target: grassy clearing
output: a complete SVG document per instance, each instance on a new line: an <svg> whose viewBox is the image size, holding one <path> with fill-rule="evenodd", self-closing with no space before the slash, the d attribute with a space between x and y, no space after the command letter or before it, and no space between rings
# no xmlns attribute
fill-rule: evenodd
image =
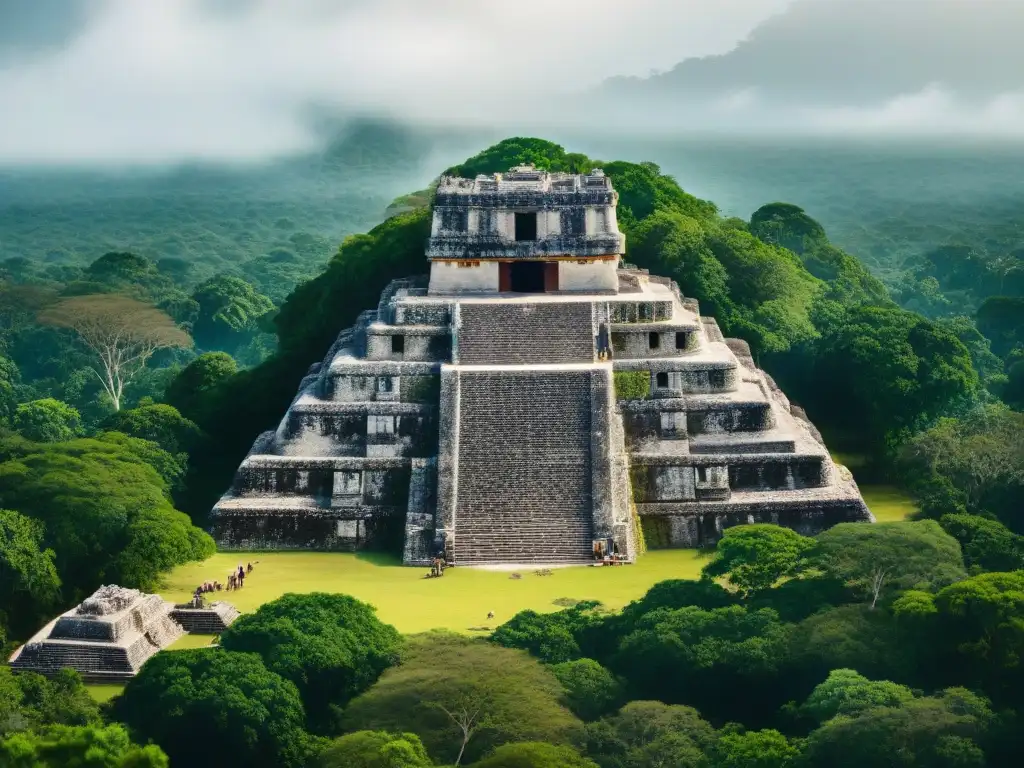
<svg viewBox="0 0 1024 768"><path fill-rule="evenodd" d="M895 487L882 485L868 485L860 487L864 500L875 517L877 522L896 522L910 519L918 511L918 507L908 495Z"/></svg>
<svg viewBox="0 0 1024 768"><path fill-rule="evenodd" d="M122 684L87 684L86 687L94 700L101 703L108 701L121 693L124 687Z"/></svg>
<svg viewBox="0 0 1024 768"><path fill-rule="evenodd" d="M697 578L704 561L695 550L649 552L634 565L602 568L582 567L554 569L549 577L536 575L533 569L522 569L522 579L512 579L509 572L464 568L450 568L442 579L425 579L426 567L402 567L395 559L369 554L290 552L268 553L220 553L201 563L179 567L170 574L161 593L166 599L181 602L187 600L195 585L206 580L226 580L228 572L240 562L254 562L255 569L241 590L216 595L246 613L288 592L303 593L317 591L349 594L377 607L379 617L406 634L442 627L459 632L488 632L521 610L558 611L557 598L597 599L613 610L643 595L654 583L672 578ZM492 621L485 618L490 610L496 614Z"/></svg>
<svg viewBox="0 0 1024 768"><path fill-rule="evenodd" d="M181 650L208 647L213 643L214 636L210 635L201 635L185 634L169 646L167 650Z"/></svg>
<svg viewBox="0 0 1024 768"><path fill-rule="evenodd" d="M269 553L220 553L201 563L184 565L170 573L160 594L175 602L187 601L196 585L207 580L226 580L227 574L240 563L254 562L255 570L242 590L216 594L246 613L288 592L328 591L349 594L377 606L379 617L407 634L439 627L470 634L487 633L521 610L530 609L543 612L559 610L558 598L595 599L614 610L643 595L654 583L673 578L697 578L706 559L696 550L655 550L643 555L635 565L612 568L574 567L554 570L550 576L537 576L532 569L521 569L522 579L512 579L509 572L462 568L449 569L442 579L423 579L426 568L402 567L396 559L367 554L291 552ZM861 485L862 496L880 523L907 519L918 510L910 498L894 487ZM210 636L186 635L171 645L171 650L206 647L213 641ZM106 701L120 693L121 685L88 685L89 691L98 701ZM494 611L495 619L487 620L488 611Z"/></svg>
<svg viewBox="0 0 1024 768"><path fill-rule="evenodd" d="M858 485L865 502L875 517L877 522L897 522L911 519L919 510L912 498L898 488L889 485L868 483L858 481ZM855 479L869 473L869 463L865 454L833 452L832 457L836 463L844 465L853 472Z"/></svg>

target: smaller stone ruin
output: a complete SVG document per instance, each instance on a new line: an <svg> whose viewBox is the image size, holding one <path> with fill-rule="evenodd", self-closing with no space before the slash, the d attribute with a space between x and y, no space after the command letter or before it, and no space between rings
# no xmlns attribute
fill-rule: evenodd
<svg viewBox="0 0 1024 768"><path fill-rule="evenodd" d="M176 605L170 614L171 618L191 634L202 634L219 635L224 631L239 617L240 613L235 607L228 603L218 601L200 608L193 607L189 604Z"/></svg>
<svg viewBox="0 0 1024 768"><path fill-rule="evenodd" d="M29 671L52 676L64 668L74 668L88 682L123 682L135 675L141 667L154 653L167 647L185 632L170 616L171 605L158 596L113 585L101 587L79 605L54 619L14 653L9 664L15 671Z"/></svg>

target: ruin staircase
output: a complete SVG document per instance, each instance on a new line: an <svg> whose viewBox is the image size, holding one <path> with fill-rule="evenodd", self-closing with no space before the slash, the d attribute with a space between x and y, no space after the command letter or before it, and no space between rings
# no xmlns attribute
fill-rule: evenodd
<svg viewBox="0 0 1024 768"><path fill-rule="evenodd" d="M591 562L593 550L591 424L591 371L580 366L563 370L513 368L467 371L460 373L457 509L455 519L452 555L456 564L567 564Z"/></svg>

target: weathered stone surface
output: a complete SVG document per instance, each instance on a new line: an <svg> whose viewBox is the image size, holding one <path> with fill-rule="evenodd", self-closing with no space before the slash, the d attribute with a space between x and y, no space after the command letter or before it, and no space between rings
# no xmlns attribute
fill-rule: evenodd
<svg viewBox="0 0 1024 768"><path fill-rule="evenodd" d="M219 635L239 617L240 613L233 605L225 602L217 601L200 608L193 608L186 605L176 605L170 613L170 617L186 631L192 634L202 634Z"/></svg>
<svg viewBox="0 0 1024 768"><path fill-rule="evenodd" d="M170 618L171 604L164 602L159 596L111 585L102 587L78 606L53 620L13 654L10 663L13 669L52 675L67 667L77 670L87 682L122 682L133 676L151 655L166 647L183 634L183 628Z"/></svg>
<svg viewBox="0 0 1024 768"><path fill-rule="evenodd" d="M278 429L259 438L214 513L214 534L221 548L352 549L404 537L404 562L423 564L442 551L457 562L583 562L601 545L634 556L634 510L671 547L714 542L729 525L768 521L809 533L839 522L872 519L850 474L834 466L819 433L753 360L746 342L725 338L713 318L701 316L698 302L682 295L675 282L618 263L624 242L614 216L617 196L604 174L558 175L523 166L502 176L441 180L428 252L432 277L396 280L384 290L376 310L362 312L353 327L342 331L321 365L313 366ZM541 261L526 294L507 282L509 265ZM612 371L650 382L630 389L636 399L616 401Z"/></svg>

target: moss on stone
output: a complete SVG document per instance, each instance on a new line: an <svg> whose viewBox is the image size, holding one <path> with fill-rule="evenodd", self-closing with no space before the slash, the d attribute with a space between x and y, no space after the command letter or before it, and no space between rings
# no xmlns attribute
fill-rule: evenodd
<svg viewBox="0 0 1024 768"><path fill-rule="evenodd" d="M667 548L671 546L670 527L670 522L667 518L657 517L645 517L640 519L641 525L646 546L649 550Z"/></svg>
<svg viewBox="0 0 1024 768"><path fill-rule="evenodd" d="M613 373L616 398L622 400L635 400L648 398L650 394L650 374L645 371L617 371Z"/></svg>

